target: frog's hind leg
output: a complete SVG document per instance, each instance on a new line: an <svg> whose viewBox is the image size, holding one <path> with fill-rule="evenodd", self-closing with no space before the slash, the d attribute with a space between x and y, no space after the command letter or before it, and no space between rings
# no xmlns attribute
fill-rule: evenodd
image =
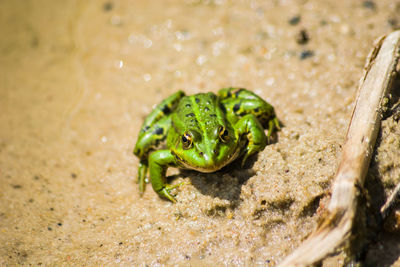
<svg viewBox="0 0 400 267"><path fill-rule="evenodd" d="M147 116L141 128L140 133L141 134L144 133L157 122L164 117L168 115L173 111L174 111L179 102L184 95L185 95L183 91L178 91L170 96L164 100L153 109L151 113Z"/></svg>
<svg viewBox="0 0 400 267"><path fill-rule="evenodd" d="M159 146L160 143L164 141L168 131L170 127L171 121L169 115L176 107L180 100L184 95L183 91L178 91L178 92L170 96L159 104L153 110L146 118L141 128L138 139L135 146L134 150L134 154L139 157L140 161L138 169L138 176L139 190L142 194L145 189L146 176L148 169L148 155L151 150Z"/></svg>
<svg viewBox="0 0 400 267"><path fill-rule="evenodd" d="M248 90L244 88L228 87L230 88L224 88L219 90L218 92L218 96L221 100L228 99L245 99L250 100L259 99L262 101L264 101L259 96Z"/></svg>
<svg viewBox="0 0 400 267"><path fill-rule="evenodd" d="M171 126L171 120L170 116L166 116L154 124L150 127L145 130L139 137L134 150L134 154L140 158L140 162L138 170L138 178L139 190L141 194L145 190L146 176L148 168L148 156L151 150L154 150L159 147L161 143L165 141L167 134Z"/></svg>
<svg viewBox="0 0 400 267"><path fill-rule="evenodd" d="M221 103L227 111L229 113L234 113L237 117L242 117L248 114L254 115L264 128L269 130L267 135L268 139L272 134L275 129L280 129L279 121L276 116L273 106L271 105L260 97L252 92L243 88L224 88L226 89L221 89L218 93L219 98L221 99Z"/></svg>

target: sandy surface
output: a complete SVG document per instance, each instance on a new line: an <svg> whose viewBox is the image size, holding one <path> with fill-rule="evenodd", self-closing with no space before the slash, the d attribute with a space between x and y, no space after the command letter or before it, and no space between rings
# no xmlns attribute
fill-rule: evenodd
<svg viewBox="0 0 400 267"><path fill-rule="evenodd" d="M204 265L274 265L295 248L314 229L329 198L331 180L335 172L365 59L376 38L400 26L400 0L358 1L333 0L209 1L100 1L2 0L0 4L0 168L0 265L30 264L35 265L132 265L136 266L185 265L199 266ZM234 166L212 174L169 169L173 183L192 182L176 190L178 204L173 204L159 198L149 186L141 199L135 182L138 163L132 152L142 121L154 105L178 89L190 94L217 90L226 86L244 87L252 90L274 105L278 117L285 125L272 142L244 170ZM387 118L370 175L380 181L382 195L400 180L399 123ZM386 232L376 238L367 254L368 262L384 262L388 265L400 265L400 237L396 238L400 231L393 222ZM342 257L327 260L331 266L342 265Z"/></svg>

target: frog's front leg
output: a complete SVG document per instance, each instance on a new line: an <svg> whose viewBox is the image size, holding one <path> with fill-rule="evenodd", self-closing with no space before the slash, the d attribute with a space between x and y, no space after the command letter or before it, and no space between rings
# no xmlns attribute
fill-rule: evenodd
<svg viewBox="0 0 400 267"><path fill-rule="evenodd" d="M172 186L165 183L165 178L166 172L168 167L172 166L176 166L176 162L175 158L169 150L160 150L151 153L149 157L149 164L150 178L152 186L155 192L156 192L162 197L166 198L172 202L176 202L175 198L170 194L171 190L177 186Z"/></svg>
<svg viewBox="0 0 400 267"><path fill-rule="evenodd" d="M171 124L170 113L175 110L176 107L180 100L184 95L183 91L178 91L164 100L154 108L152 112L147 116L142 126L134 149L134 153L140 160L138 171L138 178L139 190L141 194L144 193L146 176L148 168L148 156L149 152L156 149L160 143L164 141Z"/></svg>
<svg viewBox="0 0 400 267"><path fill-rule="evenodd" d="M135 146L134 153L136 155L140 158L140 161L138 171L138 177L139 191L141 195L144 192L146 183L145 183L148 166L148 155L150 151L156 149L160 143L164 141L167 135L168 131L171 126L171 120L169 116L166 116L161 119L150 127L144 132L140 136Z"/></svg>
<svg viewBox="0 0 400 267"><path fill-rule="evenodd" d="M248 157L258 152L262 151L265 147L267 143L267 137L265 134L262 126L256 117L252 113L244 116L234 125L237 130L239 136L244 136L247 138L248 142L242 162L243 167Z"/></svg>
<svg viewBox="0 0 400 267"><path fill-rule="evenodd" d="M151 113L147 116L141 128L140 134L144 133L145 132L150 128L157 122L164 117L168 115L173 111L174 111L179 102L184 95L185 95L183 91L178 91L165 99L153 109Z"/></svg>
<svg viewBox="0 0 400 267"><path fill-rule="evenodd" d="M228 117L230 113L231 114L235 114L237 116L242 117L247 114L253 114L260 122L263 127L268 130L267 138L269 139L275 129L280 129L280 125L279 121L276 116L273 106L254 93L250 91L243 88L225 88L218 91L218 96L220 99L222 104L228 112Z"/></svg>

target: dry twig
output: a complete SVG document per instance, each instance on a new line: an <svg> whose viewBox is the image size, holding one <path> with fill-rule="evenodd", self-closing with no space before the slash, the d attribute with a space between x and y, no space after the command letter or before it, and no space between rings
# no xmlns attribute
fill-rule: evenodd
<svg viewBox="0 0 400 267"><path fill-rule="evenodd" d="M360 81L358 94L342 152L342 157L334 180L332 194L327 215L317 229L305 241L278 266L304 266L313 264L318 262L331 253L350 238L357 205L358 188L363 186L378 132L382 115L382 105L385 103L394 78L400 54L400 31L395 31L389 35L380 38L368 58L363 77Z"/></svg>

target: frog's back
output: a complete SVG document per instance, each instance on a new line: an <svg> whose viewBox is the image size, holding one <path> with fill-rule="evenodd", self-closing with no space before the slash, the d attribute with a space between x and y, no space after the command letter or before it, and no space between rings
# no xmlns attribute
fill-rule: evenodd
<svg viewBox="0 0 400 267"><path fill-rule="evenodd" d="M219 105L218 99L216 95L212 93L202 93L183 97L180 102L172 119L175 129L179 129L184 131L191 130L195 130L205 136L211 136L215 135L215 130L219 125L225 126L226 124L225 116Z"/></svg>

